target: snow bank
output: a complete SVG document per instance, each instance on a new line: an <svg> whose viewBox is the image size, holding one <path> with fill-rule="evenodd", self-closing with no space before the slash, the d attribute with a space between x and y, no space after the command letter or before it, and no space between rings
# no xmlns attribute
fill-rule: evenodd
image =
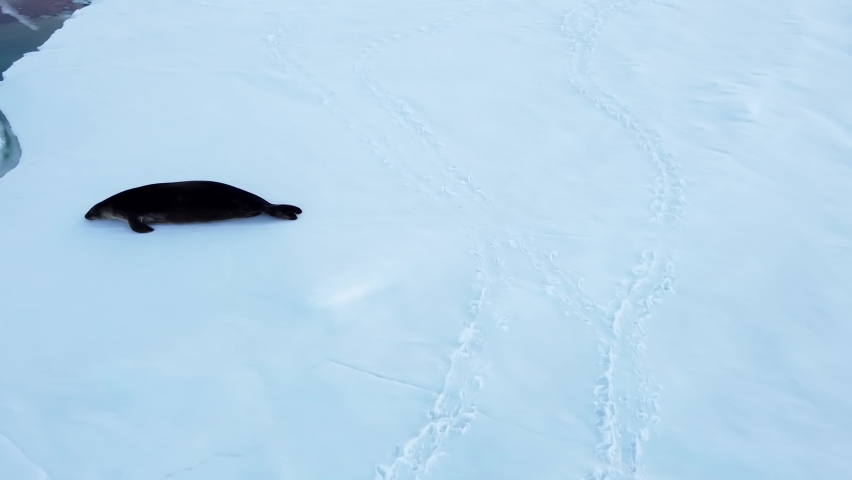
<svg viewBox="0 0 852 480"><path fill-rule="evenodd" d="M8 116L25 154L0 185L0 479L270 478L492 479L543 478L771 479L822 478L847 470L850 446L850 327L849 162L849 87L835 73L850 69L839 3L766 4L603 2L390 2L382 0L306 2L186 0L102 0L78 12L40 50L15 63L0 86L0 109ZM133 185L187 179L218 179L305 210L295 223L264 218L195 226L158 226L152 234L137 235L118 222L86 222L82 216L93 203Z"/></svg>

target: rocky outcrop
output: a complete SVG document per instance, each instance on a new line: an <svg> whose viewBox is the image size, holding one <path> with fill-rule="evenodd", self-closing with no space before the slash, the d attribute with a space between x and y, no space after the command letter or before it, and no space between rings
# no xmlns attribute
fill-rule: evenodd
<svg viewBox="0 0 852 480"><path fill-rule="evenodd" d="M27 18L36 18L44 16L53 16L70 13L83 7L89 4L91 0L5 0L7 4L16 10L18 14ZM14 16L6 14L0 14L0 23L19 21Z"/></svg>
<svg viewBox="0 0 852 480"><path fill-rule="evenodd" d="M0 110L0 177L2 177L9 171L16 167L21 157L21 148L18 139L14 134L5 115Z"/></svg>

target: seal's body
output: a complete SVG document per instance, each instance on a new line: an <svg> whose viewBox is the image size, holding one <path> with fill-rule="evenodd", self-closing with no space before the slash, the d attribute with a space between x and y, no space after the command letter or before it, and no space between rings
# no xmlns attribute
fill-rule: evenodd
<svg viewBox="0 0 852 480"><path fill-rule="evenodd" d="M138 233L148 233L154 230L147 223L178 224L220 221L239 218L255 217L264 213L280 219L296 220L302 210L296 206L284 204L273 204L254 194L226 184L210 181L187 181L179 182L151 184L126 190L110 197L93 206L85 215L87 220L112 219L126 221L132 230Z"/></svg>

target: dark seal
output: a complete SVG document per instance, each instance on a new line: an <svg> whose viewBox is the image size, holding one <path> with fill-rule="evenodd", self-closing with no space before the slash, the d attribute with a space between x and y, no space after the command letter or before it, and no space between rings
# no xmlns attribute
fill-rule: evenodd
<svg viewBox="0 0 852 480"><path fill-rule="evenodd" d="M135 233L148 233L154 230L148 223L178 224L210 222L259 216L264 213L279 219L294 220L303 212L298 206L283 204L273 204L254 194L226 184L210 181L187 181L183 182L159 183L133 188L114 195L94 205L85 215L86 220L113 219L125 221Z"/></svg>

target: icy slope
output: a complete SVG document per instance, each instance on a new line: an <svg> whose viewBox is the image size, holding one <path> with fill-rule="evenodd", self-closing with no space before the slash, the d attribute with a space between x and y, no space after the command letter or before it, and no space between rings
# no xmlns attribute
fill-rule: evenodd
<svg viewBox="0 0 852 480"><path fill-rule="evenodd" d="M103 0L79 12L38 51L13 65L0 87L0 109L8 116L24 151L20 165L0 180L0 478L31 479L581 479L793 479L841 476L850 468L850 349L850 152L848 10L839 2L685 2L401 2L357 0L315 3L253 0L233 9L230 1ZM192 178L220 180L305 209L298 222L256 219L198 226L159 226L149 235L136 235L119 222L87 223L82 214L95 202L131 185Z"/></svg>

